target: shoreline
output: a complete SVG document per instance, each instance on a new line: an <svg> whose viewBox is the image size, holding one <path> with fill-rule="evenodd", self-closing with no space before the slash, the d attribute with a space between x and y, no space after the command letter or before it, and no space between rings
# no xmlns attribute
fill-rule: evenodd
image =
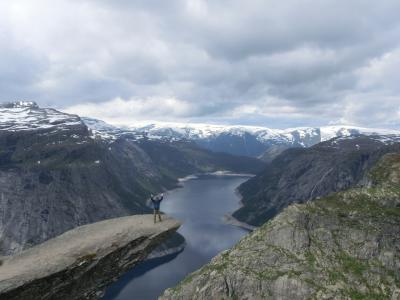
<svg viewBox="0 0 400 300"><path fill-rule="evenodd" d="M244 222L240 221L234 217L233 218L233 213L228 214L224 215L223 219L225 223L231 225L239 227L246 230L252 231L256 229L257 227ZM244 206L243 201L243 197L238 188L235 189L235 194L237 195L239 199L238 204L239 202L239 206L235 211L239 209Z"/></svg>
<svg viewBox="0 0 400 300"><path fill-rule="evenodd" d="M239 227L248 231L253 231L258 228L258 227L242 222L233 217L231 214L226 214L228 215L224 215L223 220L226 224Z"/></svg>
<svg viewBox="0 0 400 300"><path fill-rule="evenodd" d="M224 177L222 176L233 177L252 177L256 176L255 174L245 173L236 173L229 171L220 170L220 171L211 172L197 173L196 173L182 177L177 179L178 183L185 182L190 180L199 179L200 176L219 176Z"/></svg>
<svg viewBox="0 0 400 300"><path fill-rule="evenodd" d="M199 174L199 176L202 175L221 176L238 177L252 177L256 176L255 174L245 173L236 173L229 171L219 170L221 171L210 172L202 173Z"/></svg>

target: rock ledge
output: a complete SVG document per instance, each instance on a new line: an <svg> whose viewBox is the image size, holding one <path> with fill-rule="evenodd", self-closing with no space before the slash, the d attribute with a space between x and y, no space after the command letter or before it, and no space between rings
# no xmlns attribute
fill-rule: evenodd
<svg viewBox="0 0 400 300"><path fill-rule="evenodd" d="M102 289L117 278L128 269L144 259L162 241L179 228L180 223L174 219L165 217L164 222L153 224L152 215L138 215L112 219L78 227L39 245L26 250L14 256L1 257L0 276L0 299L92 299L96 299L102 296Z"/></svg>

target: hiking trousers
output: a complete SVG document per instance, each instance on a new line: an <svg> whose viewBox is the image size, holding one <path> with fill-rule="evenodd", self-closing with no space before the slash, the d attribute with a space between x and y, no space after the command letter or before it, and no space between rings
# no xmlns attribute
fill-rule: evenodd
<svg viewBox="0 0 400 300"><path fill-rule="evenodd" d="M162 221L160 211L159 209L154 209L154 214L153 212L154 218L154 223L156 223L156 218L158 214L158 218L160 222Z"/></svg>

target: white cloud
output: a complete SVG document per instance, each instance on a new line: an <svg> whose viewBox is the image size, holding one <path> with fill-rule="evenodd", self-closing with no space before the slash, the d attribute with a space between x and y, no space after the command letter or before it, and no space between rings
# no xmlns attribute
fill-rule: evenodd
<svg viewBox="0 0 400 300"><path fill-rule="evenodd" d="M400 87L399 83L400 75L400 47L393 50L385 53L380 57L375 58L370 61L369 64L362 68L358 71L359 81L359 88L363 90L372 91L380 91L388 93L399 96L399 104L400 102Z"/></svg>
<svg viewBox="0 0 400 300"><path fill-rule="evenodd" d="M172 121L178 118L186 118L192 115L195 108L192 104L172 97L167 98L132 99L126 100L120 98L116 98L110 101L99 103L91 103L79 104L63 109L67 112L80 115L93 117L104 120L112 124L125 125L129 125L141 120L153 120L157 119L165 121Z"/></svg>

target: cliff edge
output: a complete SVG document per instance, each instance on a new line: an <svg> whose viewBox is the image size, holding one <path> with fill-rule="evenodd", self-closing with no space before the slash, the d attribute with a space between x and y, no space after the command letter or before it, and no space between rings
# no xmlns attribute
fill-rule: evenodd
<svg viewBox="0 0 400 300"><path fill-rule="evenodd" d="M165 216L163 222L154 224L152 215L136 215L112 219L78 227L50 240L12 256L0 257L0 299L12 300L35 299L97 299L102 296L104 287L116 279L123 273L144 259L159 244L179 228L180 222Z"/></svg>

